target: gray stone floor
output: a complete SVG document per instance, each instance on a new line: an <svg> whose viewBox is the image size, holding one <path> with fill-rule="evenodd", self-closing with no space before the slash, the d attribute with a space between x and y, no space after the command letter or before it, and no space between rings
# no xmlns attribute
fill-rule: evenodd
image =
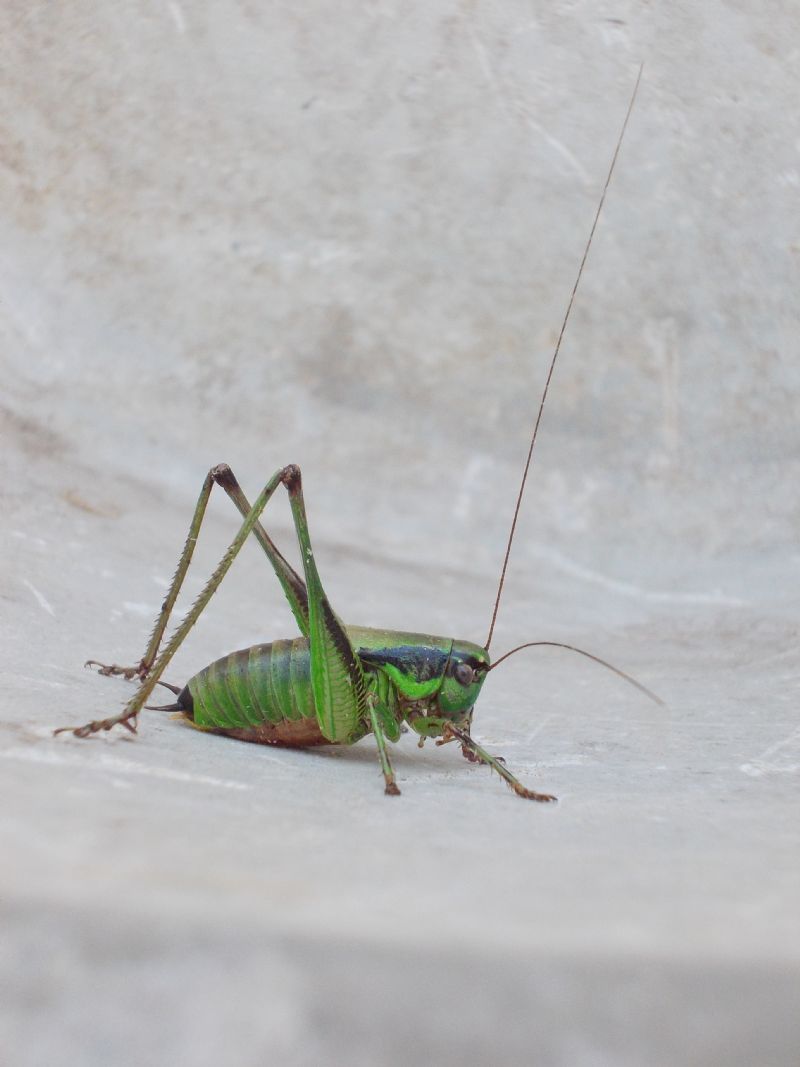
<svg viewBox="0 0 800 1067"><path fill-rule="evenodd" d="M598 669L554 650L520 655L486 684L474 731L530 784L559 794L558 807L527 804L451 750L419 749L406 737L393 754L403 797L385 798L371 739L347 750L276 751L199 734L166 715L146 714L138 738L52 739L49 729L113 711L130 685L80 670L87 654L126 660L139 652L159 596L151 560L167 573L162 527L174 535L187 513L137 510L123 520L92 514L54 486L4 521L7 568L4 593L14 619L4 637L2 760L3 1046L7 1063L318 1063L493 1062L503 1057L557 1064L794 1063L800 1037L800 954L797 787L800 747L793 648L778 618L749 606L649 606L608 594L603 633L573 630L569 636L630 668L669 701L662 710ZM231 585L169 674L175 682L233 645L293 631L277 610L278 592L255 551L231 574ZM457 603L459 586L475 576L455 573L449 583L413 566L344 554L322 543L317 557L345 588L359 619L382 608L406 620L432 597ZM561 580L548 589L535 614L583 613L574 584ZM208 540L224 542L223 524L215 514ZM466 621L466 636L481 634L485 618Z"/></svg>
<svg viewBox="0 0 800 1067"><path fill-rule="evenodd" d="M0 1062L15 1067L482 1064L512 1061L549 1067L795 1067L800 1061L800 550L800 426L797 4L527 3L357 3L288 5L70 2L6 2L0 10L5 129L0 184L0 422L4 476L0 485ZM490 677L476 712L474 733L527 783L560 796L557 807L527 804L455 751L401 741L393 755L403 797L386 799L371 738L347 750L277 751L202 735L167 715L145 714L138 737L53 738L52 729L114 712L132 688L82 669L83 660L138 658L169 580L205 470L225 459L253 495L277 466L301 463L317 560L333 604L345 620L484 640L515 491L544 374L639 61L646 74L551 389L492 653L535 638L578 643L630 671L667 700L661 709L598 667L556 649L524 652ZM257 548L248 548L166 675L176 683L230 649L295 633L291 617ZM213 500L183 601L197 593L235 529L225 499ZM280 545L292 546L288 510L280 499L267 517Z"/></svg>

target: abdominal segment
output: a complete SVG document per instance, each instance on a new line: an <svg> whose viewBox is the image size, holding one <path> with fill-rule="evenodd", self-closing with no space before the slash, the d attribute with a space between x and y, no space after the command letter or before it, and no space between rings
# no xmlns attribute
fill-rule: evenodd
<svg viewBox="0 0 800 1067"><path fill-rule="evenodd" d="M310 658L307 638L258 645L234 652L214 662L192 678L178 696L177 702L187 717L198 726L242 740L267 744L304 747L328 742L319 729L315 713L310 678Z"/></svg>

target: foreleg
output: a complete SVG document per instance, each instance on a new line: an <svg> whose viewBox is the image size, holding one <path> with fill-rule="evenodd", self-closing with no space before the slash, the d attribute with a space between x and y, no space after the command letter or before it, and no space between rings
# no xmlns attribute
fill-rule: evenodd
<svg viewBox="0 0 800 1067"><path fill-rule="evenodd" d="M517 796L541 802L552 802L558 800L555 796L536 792L523 786L509 770L504 766L504 762L498 757L494 757L484 749L466 732L447 722L443 729L443 734L441 739L437 741L437 745L447 743L453 740L457 740L461 743L463 755L472 762L480 762L484 763L497 772L507 783Z"/></svg>

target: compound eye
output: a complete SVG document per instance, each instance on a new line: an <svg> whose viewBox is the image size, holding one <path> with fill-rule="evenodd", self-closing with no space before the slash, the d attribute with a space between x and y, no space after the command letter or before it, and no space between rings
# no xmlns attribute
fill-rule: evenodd
<svg viewBox="0 0 800 1067"><path fill-rule="evenodd" d="M459 683L464 686L468 686L473 682L475 673L473 669L468 665L464 663L458 663L454 669L454 676Z"/></svg>

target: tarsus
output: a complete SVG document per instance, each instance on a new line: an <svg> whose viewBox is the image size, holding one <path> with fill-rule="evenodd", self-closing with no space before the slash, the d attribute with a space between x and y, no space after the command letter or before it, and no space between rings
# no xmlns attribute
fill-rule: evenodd
<svg viewBox="0 0 800 1067"><path fill-rule="evenodd" d="M640 67L625 117L614 152L594 219L575 280L553 354L536 418L517 498L504 558L488 636L484 647L488 651L493 635L513 540L539 427L549 388L562 341L604 202L641 80L643 63Z"/></svg>

